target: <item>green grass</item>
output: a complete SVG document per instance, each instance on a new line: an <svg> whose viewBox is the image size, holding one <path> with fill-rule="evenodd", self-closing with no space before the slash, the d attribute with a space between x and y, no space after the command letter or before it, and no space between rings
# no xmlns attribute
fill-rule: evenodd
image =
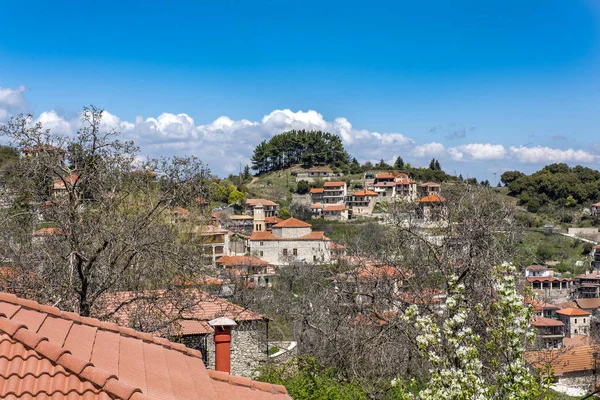
<svg viewBox="0 0 600 400"><path fill-rule="evenodd" d="M537 264L542 264L547 261L558 261L561 263L555 267L556 270L563 273L568 271L574 274L583 273L586 268L585 264L581 267L576 267L575 262L579 260L585 261L589 261L588 253L590 249L590 245L573 239L554 234L546 234L538 232L528 232L523 237L520 244L517 249L516 263L522 266Z"/></svg>

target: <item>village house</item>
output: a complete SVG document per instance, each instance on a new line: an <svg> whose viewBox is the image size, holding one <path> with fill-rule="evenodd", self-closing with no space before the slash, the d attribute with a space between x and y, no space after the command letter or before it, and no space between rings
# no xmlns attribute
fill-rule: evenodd
<svg viewBox="0 0 600 400"><path fill-rule="evenodd" d="M319 204L324 202L324 188L311 188L310 191L311 199L313 204Z"/></svg>
<svg viewBox="0 0 600 400"><path fill-rule="evenodd" d="M342 174L332 172L332 170L328 168L324 167L316 167L308 170L302 171L296 173L296 182L303 180L310 182L314 182L320 180L330 180L338 177Z"/></svg>
<svg viewBox="0 0 600 400"><path fill-rule="evenodd" d="M531 321L531 325L535 328L538 342L537 344L539 349L546 349L561 348L564 346L565 330L565 324L559 320L538 316L534 316Z"/></svg>
<svg viewBox="0 0 600 400"><path fill-rule="evenodd" d="M430 194L418 200L419 208L419 213L422 218L426 220L437 220L442 219L445 215L445 204L446 200L442 197L436 194Z"/></svg>
<svg viewBox="0 0 600 400"><path fill-rule="evenodd" d="M271 286L272 281L276 273L272 265L265 261L255 257L249 256L223 256L216 260L219 278L229 281L241 279L247 283L254 286L265 287Z"/></svg>
<svg viewBox="0 0 600 400"><path fill-rule="evenodd" d="M327 220L334 220L341 221L348 220L349 216L348 209L345 205L340 205L337 204L333 205L324 205L321 212L322 217Z"/></svg>
<svg viewBox="0 0 600 400"><path fill-rule="evenodd" d="M215 370L206 370L201 352L181 344L115 324L81 316L0 292L0 356L3 366L0 376L4 383L0 388L0 399L53 399L92 400L125 399L170 400L238 399L277 400L290 399L284 387L230 375L233 355L231 348L235 339L231 326L234 321L219 319L209 320L209 327L214 330Z"/></svg>
<svg viewBox="0 0 600 400"><path fill-rule="evenodd" d="M272 201L265 199L247 199L245 203L246 209L246 214L252 216L254 213L254 207L258 204L262 204L263 210L265 217L279 217L279 205Z"/></svg>
<svg viewBox="0 0 600 400"><path fill-rule="evenodd" d="M592 216L596 216L600 215L600 202L598 203L592 204L591 209L591 214Z"/></svg>
<svg viewBox="0 0 600 400"><path fill-rule="evenodd" d="M330 182L325 182L324 186L323 197L323 204L345 204L345 200L347 193L347 186L345 182L332 181Z"/></svg>
<svg viewBox="0 0 600 400"><path fill-rule="evenodd" d="M600 297L600 271L597 270L592 272L587 271L585 274L578 275L576 278L576 298L595 298Z"/></svg>
<svg viewBox="0 0 600 400"><path fill-rule="evenodd" d="M425 197L434 194L439 196L441 192L441 186L439 183L433 182L427 182L420 184L418 187L418 196L423 197Z"/></svg>
<svg viewBox="0 0 600 400"><path fill-rule="evenodd" d="M590 320L591 314L578 308L566 308L556 312L560 321L564 323L565 327L565 334L567 337L571 337L579 335L588 336L590 332Z"/></svg>
<svg viewBox="0 0 600 400"><path fill-rule="evenodd" d="M254 222L254 231L248 239L248 249L250 255L261 259L275 266L288 264L292 262L327 263L330 259L330 239L325 236L323 232L313 232L310 224L294 218L290 218L272 226L271 232L266 232L264 215L259 207L255 207Z"/></svg>
<svg viewBox="0 0 600 400"><path fill-rule="evenodd" d="M600 313L600 298L580 298L574 300L575 305L579 308L592 314L592 321L598 318Z"/></svg>
<svg viewBox="0 0 600 400"><path fill-rule="evenodd" d="M378 193L368 190L360 190L346 197L346 206L349 210L349 218L355 218L361 216L366 216L371 215L375 207L377 201Z"/></svg>
<svg viewBox="0 0 600 400"><path fill-rule="evenodd" d="M527 277L526 281L533 290L543 295L552 296L553 292L563 291L570 292L570 291L574 284L572 279L567 278L551 277Z"/></svg>
<svg viewBox="0 0 600 400"><path fill-rule="evenodd" d="M560 307L540 300L532 300L528 299L524 301L531 306L533 315L547 318L558 319L556 312L561 309Z"/></svg>
<svg viewBox="0 0 600 400"><path fill-rule="evenodd" d="M332 172L330 169L326 168L312 168L314 169L309 169L307 172L307 176L313 178L327 178L331 176Z"/></svg>
<svg viewBox="0 0 600 400"><path fill-rule="evenodd" d="M538 265L531 265L525 268L525 277L553 277L554 275L554 270L550 268L544 266Z"/></svg>
<svg viewBox="0 0 600 400"><path fill-rule="evenodd" d="M417 197L417 187L416 182L412 180L406 172L400 171L390 171L386 172L376 173L369 172L365 173L364 177L365 189L378 193L378 201L389 201L399 199L406 201L415 201Z"/></svg>
<svg viewBox="0 0 600 400"><path fill-rule="evenodd" d="M188 236L189 236L190 240L197 240L202 246L204 250L204 254L202 255L206 261L206 263L214 266L217 258L229 254L230 242L230 232L227 230L217 226L211 225L204 226L200 225L192 228L192 229Z"/></svg>

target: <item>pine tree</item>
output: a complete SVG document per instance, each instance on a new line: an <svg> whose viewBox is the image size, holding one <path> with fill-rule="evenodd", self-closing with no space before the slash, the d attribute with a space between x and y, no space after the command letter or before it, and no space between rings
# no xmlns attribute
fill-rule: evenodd
<svg viewBox="0 0 600 400"><path fill-rule="evenodd" d="M250 168L247 164L244 169L243 176L243 180L246 181L250 179L251 177Z"/></svg>
<svg viewBox="0 0 600 400"><path fill-rule="evenodd" d="M435 170L435 161L437 160L433 159L432 159L429 165L429 169L431 170Z"/></svg>
<svg viewBox="0 0 600 400"><path fill-rule="evenodd" d="M435 163L435 170L441 171L441 166L438 160L436 160Z"/></svg>
<svg viewBox="0 0 600 400"><path fill-rule="evenodd" d="M404 169L404 162L401 156L398 156L394 164L394 166L395 168L400 170Z"/></svg>

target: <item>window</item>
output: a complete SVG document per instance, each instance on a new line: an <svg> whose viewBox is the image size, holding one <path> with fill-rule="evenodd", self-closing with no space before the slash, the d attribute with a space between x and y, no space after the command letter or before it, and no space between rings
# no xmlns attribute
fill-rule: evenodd
<svg viewBox="0 0 600 400"><path fill-rule="evenodd" d="M583 318L583 323L586 323L586 318Z"/></svg>
<svg viewBox="0 0 600 400"><path fill-rule="evenodd" d="M578 322L576 318L574 321L575 324L578 324L576 323Z"/></svg>
<svg viewBox="0 0 600 400"><path fill-rule="evenodd" d="M260 241L260 246L263 246L264 244L264 242L262 241Z"/></svg>
<svg viewBox="0 0 600 400"><path fill-rule="evenodd" d="M298 253L297 249L294 248L293 251L293 255L296 256L298 255Z"/></svg>
<svg viewBox="0 0 600 400"><path fill-rule="evenodd" d="M286 256L288 255L288 249L283 249L283 255Z"/></svg>
<svg viewBox="0 0 600 400"><path fill-rule="evenodd" d="M317 260L317 256L315 255L313 255L313 262L316 262Z"/></svg>
<svg viewBox="0 0 600 400"><path fill-rule="evenodd" d="M261 258L263 255L263 251L260 251L259 254Z"/></svg>

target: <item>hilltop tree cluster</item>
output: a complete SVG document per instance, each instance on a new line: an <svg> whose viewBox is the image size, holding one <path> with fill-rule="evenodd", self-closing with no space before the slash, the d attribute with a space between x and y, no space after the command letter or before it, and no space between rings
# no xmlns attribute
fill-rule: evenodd
<svg viewBox="0 0 600 400"><path fill-rule="evenodd" d="M506 171L501 176L501 180L509 188L509 194L519 198L522 205L532 212L536 212L541 208L547 206L573 207L577 205L586 205L600 200L600 171L581 166L570 167L563 163L556 163L547 166L530 175L517 171Z"/></svg>
<svg viewBox="0 0 600 400"><path fill-rule="evenodd" d="M263 141L255 148L252 160L252 168L260 174L290 167L295 164L301 164L305 168L309 168L315 165L328 165L336 167L346 166L350 160L350 156L345 150L340 137L331 133L319 131L292 130L276 135L268 141Z"/></svg>

